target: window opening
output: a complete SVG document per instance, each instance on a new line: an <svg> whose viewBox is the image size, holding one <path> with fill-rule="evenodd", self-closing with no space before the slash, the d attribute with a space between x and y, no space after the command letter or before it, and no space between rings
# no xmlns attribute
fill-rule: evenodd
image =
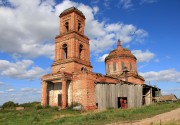
<svg viewBox="0 0 180 125"><path fill-rule="evenodd" d="M122 72L124 69L124 62L121 62Z"/></svg>
<svg viewBox="0 0 180 125"><path fill-rule="evenodd" d="M113 71L116 71L116 64L117 63L113 62Z"/></svg>
<svg viewBox="0 0 180 125"><path fill-rule="evenodd" d="M80 31L81 27L81 23L78 23L78 31Z"/></svg>
<svg viewBox="0 0 180 125"><path fill-rule="evenodd" d="M64 59L67 59L67 44L64 44L63 47L63 51Z"/></svg>
<svg viewBox="0 0 180 125"><path fill-rule="evenodd" d="M130 70L132 70L132 63L130 61Z"/></svg>
<svg viewBox="0 0 180 125"><path fill-rule="evenodd" d="M65 23L66 31L67 33L69 30L69 23L67 22Z"/></svg>
<svg viewBox="0 0 180 125"><path fill-rule="evenodd" d="M82 57L83 46L82 43L79 47L79 58L83 58Z"/></svg>
<svg viewBox="0 0 180 125"><path fill-rule="evenodd" d="M118 108L127 109L128 107L128 101L127 97L117 97L118 103Z"/></svg>

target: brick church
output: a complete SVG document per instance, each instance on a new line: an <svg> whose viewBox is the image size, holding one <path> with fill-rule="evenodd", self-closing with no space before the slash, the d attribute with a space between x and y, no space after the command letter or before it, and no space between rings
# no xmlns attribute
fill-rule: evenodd
<svg viewBox="0 0 180 125"><path fill-rule="evenodd" d="M115 108L132 107L139 107L143 104L150 104L153 100L146 96L155 97L154 91L151 87L144 84L144 78L138 74L137 69L136 63L137 59L130 51L122 47L119 39L117 43L117 48L109 53L109 55L105 58L106 70L106 76L99 73L94 73L92 70L93 68L90 61L90 49L89 38L84 35L85 21L85 17L83 13L75 7L70 8L65 10L60 14L60 34L56 36L55 47L55 56L54 61L52 65L52 73L42 76L42 93L41 102L42 106L58 106L64 109L70 105L75 102L81 103L85 110L104 109L111 107Z"/></svg>

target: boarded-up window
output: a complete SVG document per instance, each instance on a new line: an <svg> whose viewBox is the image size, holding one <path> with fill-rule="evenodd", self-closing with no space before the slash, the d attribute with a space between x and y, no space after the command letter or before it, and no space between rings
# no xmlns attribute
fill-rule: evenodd
<svg viewBox="0 0 180 125"><path fill-rule="evenodd" d="M116 62L113 62L113 71L116 71Z"/></svg>
<svg viewBox="0 0 180 125"><path fill-rule="evenodd" d="M121 62L121 67L123 71L124 69L124 62Z"/></svg>
<svg viewBox="0 0 180 125"><path fill-rule="evenodd" d="M132 63L130 61L130 70L132 70Z"/></svg>

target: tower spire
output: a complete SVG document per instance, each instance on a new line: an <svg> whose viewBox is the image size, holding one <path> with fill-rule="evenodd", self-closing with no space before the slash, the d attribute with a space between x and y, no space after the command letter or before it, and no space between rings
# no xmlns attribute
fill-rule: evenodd
<svg viewBox="0 0 180 125"><path fill-rule="evenodd" d="M117 47L118 49L121 48L121 43L120 39L118 39L118 43Z"/></svg>

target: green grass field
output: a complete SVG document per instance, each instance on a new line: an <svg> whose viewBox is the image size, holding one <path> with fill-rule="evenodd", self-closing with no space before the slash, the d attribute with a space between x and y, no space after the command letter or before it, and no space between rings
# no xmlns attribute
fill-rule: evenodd
<svg viewBox="0 0 180 125"><path fill-rule="evenodd" d="M39 125L99 125L116 122L121 121L130 121L137 120L149 117L175 109L180 107L180 102L175 102L177 103L161 103L155 104L148 106L144 106L140 108L133 108L125 110L119 109L109 109L105 111L100 112L94 111L85 112L81 112L69 110L64 110L58 111L57 108L53 108L55 107L50 108L40 109L32 107L29 107L24 110L19 111L11 110L1 110L0 113L0 125L32 125L30 124Z"/></svg>

